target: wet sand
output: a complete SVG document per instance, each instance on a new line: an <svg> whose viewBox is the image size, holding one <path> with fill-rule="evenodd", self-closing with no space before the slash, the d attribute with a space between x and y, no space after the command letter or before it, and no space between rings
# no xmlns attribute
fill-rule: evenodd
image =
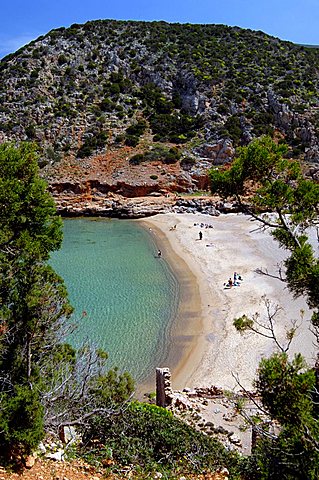
<svg viewBox="0 0 319 480"><path fill-rule="evenodd" d="M214 217L198 214L165 214L154 216L142 221L143 225L150 229L157 245L162 251L164 260L170 265L180 284L180 308L172 327L168 358L162 367L167 366L171 369L173 389L189 387L217 385L225 389L239 388L233 375L239 375L241 383L247 388L252 388L252 383L260 359L264 356L269 356L276 348L273 341L252 333L238 334L233 325L233 319L244 314L251 315L258 311L262 317L266 318L266 309L262 297L266 296L272 303L280 305L281 309L276 318L276 334L280 343L285 344L285 330L290 327L290 319L297 319L300 325L289 352L301 352L309 363L313 362L315 353L314 338L309 329L309 320L311 315L303 299L293 299L284 282L270 276L257 273L258 268L275 275L279 264L285 257L285 252L279 249L276 243L268 233L257 230L258 224L243 215L231 214ZM224 284L235 271L243 277L240 286L225 290ZM201 227L200 223L209 224L214 228ZM202 232L203 238L199 240L199 232ZM302 318L300 310L306 311ZM177 229L171 229L175 224Z"/></svg>

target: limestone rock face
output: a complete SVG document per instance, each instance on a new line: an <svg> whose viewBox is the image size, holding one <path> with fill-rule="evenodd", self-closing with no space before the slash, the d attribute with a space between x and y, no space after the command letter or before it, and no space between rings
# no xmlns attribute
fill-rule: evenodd
<svg viewBox="0 0 319 480"><path fill-rule="evenodd" d="M113 194L95 194L88 197L84 195L83 196L64 191L64 193L54 194L55 202L59 213L63 216L102 216L114 218L143 218L162 213L195 213L199 212L207 215L218 216L222 213L236 213L240 211L239 206L235 203L221 201L218 197L180 197L177 195L167 193L150 195L145 197L138 197L128 198L121 195Z"/></svg>
<svg viewBox="0 0 319 480"><path fill-rule="evenodd" d="M269 89L268 92L268 99L270 110L274 113L276 126L286 134L287 140L292 139L295 141L299 141L304 147L305 155L305 160L310 162L317 163L319 162L319 146L318 133L316 130L314 123L310 122L308 116L310 111L306 110L303 114L295 112L286 104L280 101L278 97L273 90ZM313 107L311 110L312 112L316 111L317 107Z"/></svg>
<svg viewBox="0 0 319 480"><path fill-rule="evenodd" d="M319 163L319 147L318 145L314 145L311 147L306 149L305 152L305 160L306 160L312 163Z"/></svg>
<svg viewBox="0 0 319 480"><path fill-rule="evenodd" d="M292 154L313 163L319 163L318 115L319 81L319 65L317 52L269 36L265 34L221 25L180 25L161 22L143 22L100 20L51 31L1 61L0 104L0 142L29 140L37 142L41 147L40 163L44 177L59 196L67 192L81 196L93 189L105 195L110 192L129 197L145 196L155 192L189 193L209 189L208 170L213 166L231 162L237 146L246 144L256 137L275 129L290 146ZM168 154L151 161L146 155L161 145ZM144 123L143 132L137 132L135 128L141 119Z"/></svg>
<svg viewBox="0 0 319 480"><path fill-rule="evenodd" d="M220 165L229 162L233 159L235 152L231 139L222 139L217 142L213 144L203 144L194 151L202 158L206 158L211 160L213 165Z"/></svg>
<svg viewBox="0 0 319 480"><path fill-rule="evenodd" d="M63 461L64 459L64 450L60 449L59 449L55 452L50 452L45 455L45 458L57 461Z"/></svg>

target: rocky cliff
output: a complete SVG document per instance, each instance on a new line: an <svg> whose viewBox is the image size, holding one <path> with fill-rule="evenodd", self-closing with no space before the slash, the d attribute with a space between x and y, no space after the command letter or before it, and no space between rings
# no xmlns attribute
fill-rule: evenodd
<svg viewBox="0 0 319 480"><path fill-rule="evenodd" d="M319 49L295 45L258 32L220 25L200 25L101 20L51 31L1 61L0 108L0 141L30 140L40 144L42 173L49 181L55 194L70 192L77 196L94 192L103 195L113 194L134 197L167 192L190 192L208 189L207 169L232 160L236 146L245 145L255 136L269 134L289 143L291 156L316 165L319 161Z"/></svg>

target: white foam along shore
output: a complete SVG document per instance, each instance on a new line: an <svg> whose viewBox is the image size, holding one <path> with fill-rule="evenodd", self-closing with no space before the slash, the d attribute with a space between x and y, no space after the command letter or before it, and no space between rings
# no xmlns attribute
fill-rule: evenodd
<svg viewBox="0 0 319 480"><path fill-rule="evenodd" d="M184 291L182 297L186 303L182 305L180 316L172 333L172 349L181 348L181 354L176 362L168 365L172 371L173 388L178 389L188 387L217 385L225 389L233 389L237 385L234 376L238 374L241 383L247 388L252 388L252 381L261 358L270 355L276 348L274 342L261 336L251 333L238 334L233 325L233 319L245 314L251 315L258 311L263 319L267 313L262 297L266 296L273 304L280 305L281 309L276 319L276 332L279 342L285 343L285 331L290 325L290 321L297 319L300 325L289 351L290 356L300 351L311 365L315 356L314 337L309 328L311 312L302 298L294 300L285 283L271 276L261 274L256 271L260 269L276 275L278 266L285 257L285 253L267 232L258 230L259 224L243 214L230 214L214 217L198 214L161 214L143 221L152 229L155 239L164 250L167 260L173 267L178 258L182 260L193 276L192 283L181 288L189 289L189 295ZM239 286L226 289L224 284L236 271L243 279ZM186 325L182 318L189 315L187 332L182 331ZM198 238L202 231L202 240ZM301 316L301 309L306 313ZM207 228L210 224L214 228Z"/></svg>

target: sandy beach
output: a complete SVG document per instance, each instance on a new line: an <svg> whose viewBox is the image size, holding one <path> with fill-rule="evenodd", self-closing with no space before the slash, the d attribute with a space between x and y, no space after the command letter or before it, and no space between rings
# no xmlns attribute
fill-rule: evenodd
<svg viewBox="0 0 319 480"><path fill-rule="evenodd" d="M242 384L247 388L252 388L252 383L260 359L264 356L268 356L277 349L273 341L252 333L238 334L233 325L233 319L244 314L251 315L259 311L260 319L266 318L266 309L262 297L266 296L274 305L280 305L281 309L276 318L276 334L279 341L285 345L285 332L293 318L298 320L299 327L288 354L300 351L311 365L314 359L314 338L309 329L311 315L303 298L295 301L283 282L270 276L261 274L256 271L261 269L275 275L279 264L284 260L285 254L267 232L260 231L258 223L241 214L229 214L215 217L198 214L161 214L142 221L148 227L162 253L164 258L170 265L181 285L180 308L172 329L170 352L166 364L171 370L173 389L189 387L217 385L225 389L232 389L238 387L233 375L238 375ZM225 289L224 284L235 271L240 274L243 279L239 286ZM203 239L198 239L201 230ZM209 224L214 228L204 228Z"/></svg>

